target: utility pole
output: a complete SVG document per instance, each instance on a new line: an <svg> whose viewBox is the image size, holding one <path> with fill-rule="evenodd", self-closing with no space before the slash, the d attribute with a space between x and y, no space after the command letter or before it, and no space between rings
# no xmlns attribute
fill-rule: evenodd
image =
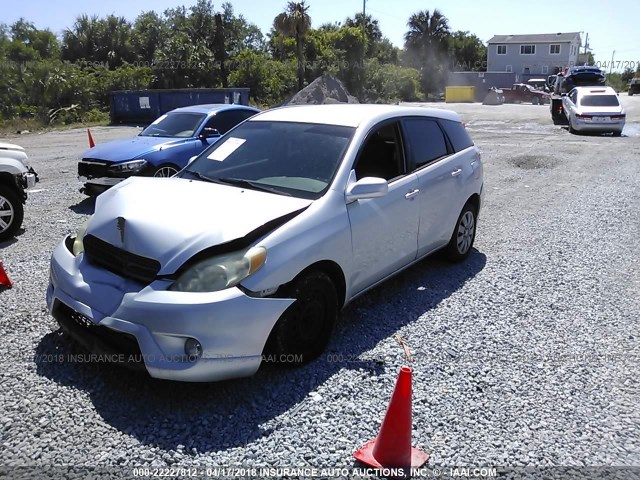
<svg viewBox="0 0 640 480"><path fill-rule="evenodd" d="M362 34L364 39L366 40L366 0L363 0L362 22Z"/></svg>
<svg viewBox="0 0 640 480"><path fill-rule="evenodd" d="M584 48L584 54L587 54L587 51L589 47L588 38L588 33L586 33L586 36Z"/></svg>
<svg viewBox="0 0 640 480"><path fill-rule="evenodd" d="M613 64L614 60L615 50L613 50L612 55L612 56L609 72L609 76L611 75L612 71Z"/></svg>
<svg viewBox="0 0 640 480"><path fill-rule="evenodd" d="M362 85L364 85L364 69L367 51L367 47L366 24L366 1L368 0L363 0L362 23L363 48L362 53L362 65L361 69L362 73L361 72L362 78Z"/></svg>

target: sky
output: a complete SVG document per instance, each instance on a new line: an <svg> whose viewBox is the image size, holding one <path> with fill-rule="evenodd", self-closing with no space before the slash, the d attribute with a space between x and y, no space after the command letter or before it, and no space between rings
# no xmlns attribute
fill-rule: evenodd
<svg viewBox="0 0 640 480"><path fill-rule="evenodd" d="M597 63L614 61L614 70L623 70L625 66L636 67L640 61L640 0L617 0L613 9L604 0L544 0L536 2L505 0L366 0L366 12L378 20L382 31L398 48L402 46L407 21L411 14L421 10L438 8L448 19L451 29L469 31L485 42L495 35L570 32L582 32L583 45L587 32L591 49ZM0 0L0 23L10 24L22 16L41 29L48 28L57 34L72 26L76 17L83 13L105 16L111 13L133 21L141 11L154 10L159 13L168 8L184 5L188 7L195 4L197 0L109 0L102 2L92 2L85 0ZM363 10L363 0L307 0L313 25L318 26L324 23L340 21ZM270 29L274 17L285 8L287 0L231 0L236 12L258 26L266 34ZM214 8L219 8L223 0L213 0Z"/></svg>

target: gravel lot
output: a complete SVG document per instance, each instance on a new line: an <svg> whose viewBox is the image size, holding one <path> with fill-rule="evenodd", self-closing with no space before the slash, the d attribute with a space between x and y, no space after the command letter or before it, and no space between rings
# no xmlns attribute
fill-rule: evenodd
<svg viewBox="0 0 640 480"><path fill-rule="evenodd" d="M50 253L64 235L75 230L93 210L93 204L77 191L76 162L88 143L85 130L75 130L25 135L4 140L24 145L41 180L29 197L23 231L15 240L0 244L0 256L15 287L0 294L0 477L70 475L70 467L82 467L79 478L87 478L87 470L132 476L132 466L340 467L353 468L353 452L377 433L401 365L406 362L393 334L401 334L414 354L413 445L431 452L430 466L640 466L639 348L640 248L640 97L624 97L628 123L622 138L572 135L551 123L548 107L525 105L439 105L460 112L483 155L487 194L474 252L467 263L455 266L429 258L346 307L338 333L324 358L298 370L264 368L253 378L210 384L186 384L158 381L110 366L69 362L67 355L74 352L44 307ZM127 126L91 129L97 142L134 135L138 130Z"/></svg>

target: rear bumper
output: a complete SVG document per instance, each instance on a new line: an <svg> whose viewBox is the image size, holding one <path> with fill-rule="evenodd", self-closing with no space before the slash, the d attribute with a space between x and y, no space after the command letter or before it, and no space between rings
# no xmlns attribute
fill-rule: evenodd
<svg viewBox="0 0 640 480"><path fill-rule="evenodd" d="M621 121L602 123L586 122L583 120L574 119L572 127L577 131L584 132L622 132L625 122Z"/></svg>

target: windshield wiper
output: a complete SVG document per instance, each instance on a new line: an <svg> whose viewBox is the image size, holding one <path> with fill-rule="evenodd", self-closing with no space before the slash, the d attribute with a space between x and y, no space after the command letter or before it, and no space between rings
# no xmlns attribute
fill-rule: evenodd
<svg viewBox="0 0 640 480"><path fill-rule="evenodd" d="M194 171L189 169L185 169L185 173L186 172L196 177L201 180L214 183L222 183L224 182L220 182L215 179L204 175L197 171Z"/></svg>
<svg viewBox="0 0 640 480"><path fill-rule="evenodd" d="M221 178L215 179L226 184L248 188L273 193L288 196L292 196L291 194L282 191L275 188L272 188L260 183L248 180L235 178Z"/></svg>

